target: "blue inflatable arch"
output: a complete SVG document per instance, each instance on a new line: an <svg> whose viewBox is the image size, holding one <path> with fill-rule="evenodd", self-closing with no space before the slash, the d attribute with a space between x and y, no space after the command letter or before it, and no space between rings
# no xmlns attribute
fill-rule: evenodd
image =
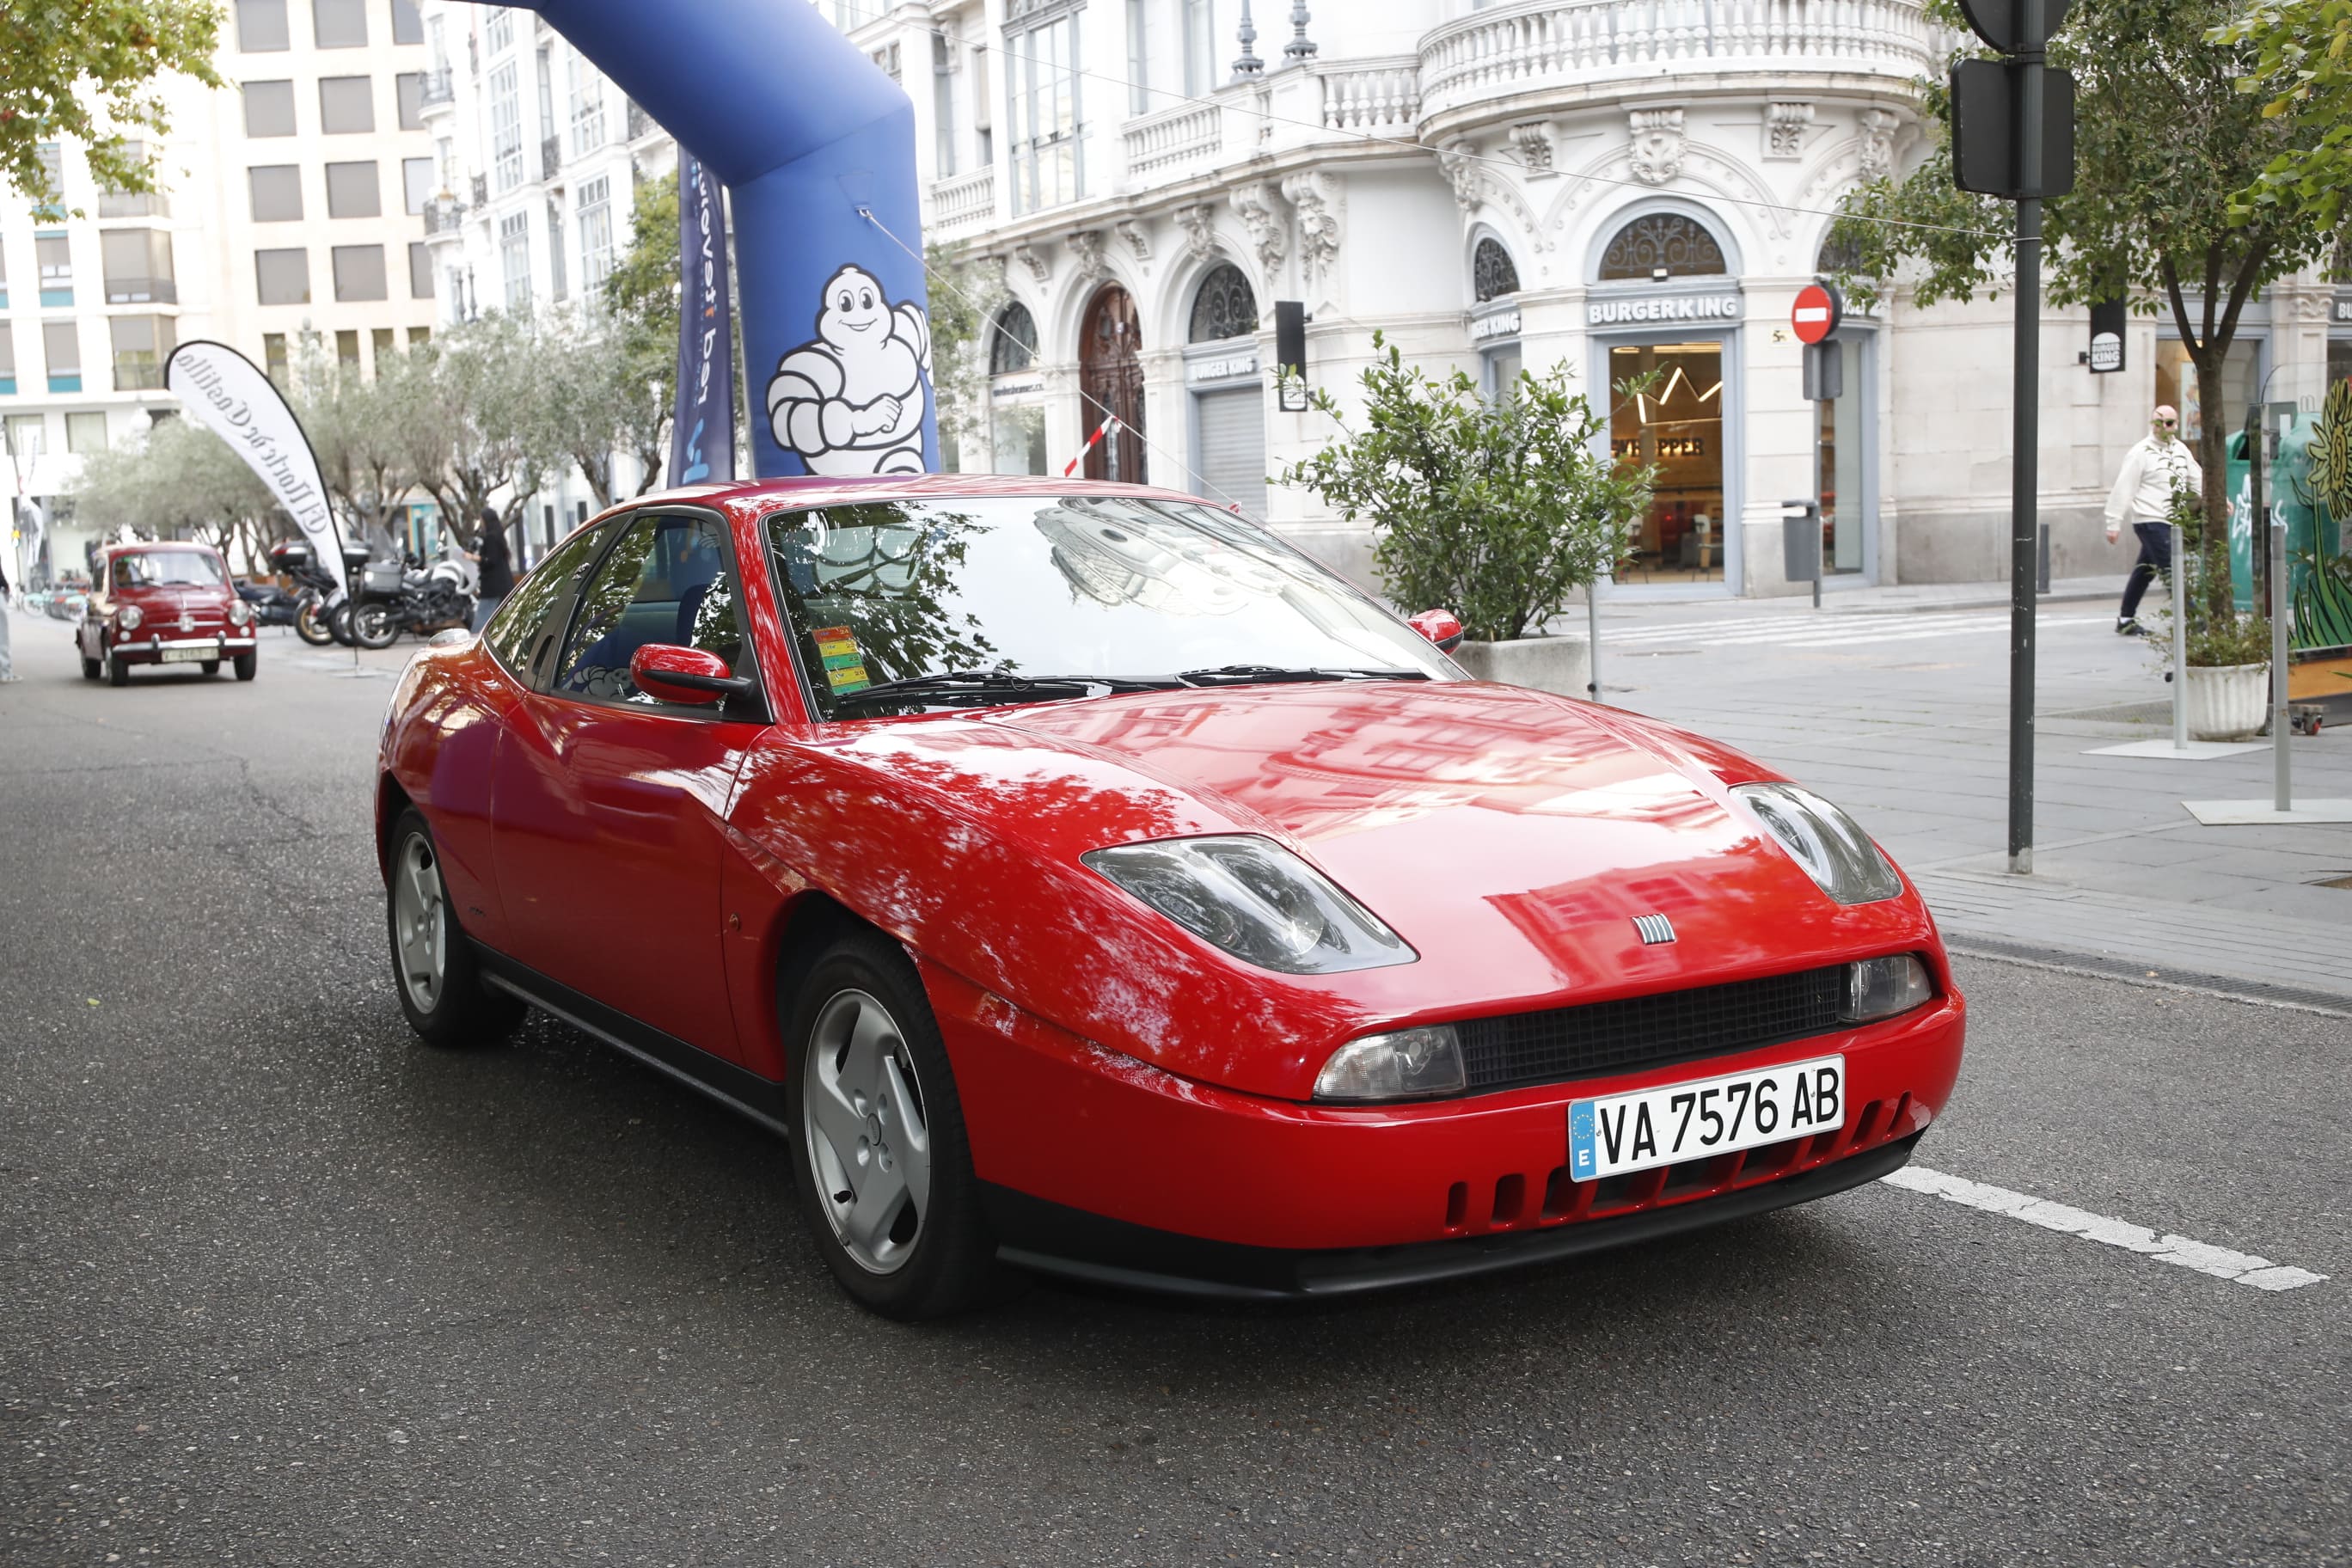
<svg viewBox="0 0 2352 1568"><path fill-rule="evenodd" d="M533 8L730 188L736 239L754 475L910 473L932 468L937 452L911 105L903 90L803 0L541 0Z"/></svg>

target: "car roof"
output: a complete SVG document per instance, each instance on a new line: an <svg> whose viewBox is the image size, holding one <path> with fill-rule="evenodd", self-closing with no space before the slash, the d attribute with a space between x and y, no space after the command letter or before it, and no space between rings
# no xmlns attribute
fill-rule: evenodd
<svg viewBox="0 0 2352 1568"><path fill-rule="evenodd" d="M216 548L198 541L172 541L158 540L121 542L102 546L99 553L109 559L118 555L168 549L194 550L220 557L221 553Z"/></svg>
<svg viewBox="0 0 2352 1568"><path fill-rule="evenodd" d="M649 494L628 503L634 507L688 501L721 506L740 514L758 516L781 507L799 508L890 499L992 496L1128 496L1217 505L1187 492L1150 486L1049 477L977 474L918 474L849 478L804 476L682 487Z"/></svg>

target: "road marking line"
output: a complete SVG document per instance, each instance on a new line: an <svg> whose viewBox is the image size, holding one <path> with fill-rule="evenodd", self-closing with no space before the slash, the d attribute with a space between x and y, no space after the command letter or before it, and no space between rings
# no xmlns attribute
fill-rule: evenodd
<svg viewBox="0 0 2352 1568"><path fill-rule="evenodd" d="M2221 1279L2272 1291L2283 1291L2325 1280L2329 1277L2170 1234L2159 1237L2148 1227L1915 1165L1904 1167L1881 1179L1886 1184L2016 1219L2056 1232L2074 1235Z"/></svg>

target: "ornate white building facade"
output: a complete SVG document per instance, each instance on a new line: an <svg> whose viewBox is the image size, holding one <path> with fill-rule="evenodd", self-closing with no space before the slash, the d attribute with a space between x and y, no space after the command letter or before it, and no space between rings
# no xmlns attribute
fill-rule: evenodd
<svg viewBox="0 0 2352 1568"><path fill-rule="evenodd" d="M1787 592L1780 540L1784 501L1816 498L1830 520L1829 563L1854 580L1990 581L2007 571L2010 314L2007 300L1917 310L1902 291L1840 331L1843 391L1825 404L1805 398L1790 305L1821 271L1832 209L1860 181L1905 168L1923 142L1918 88L1945 50L1916 0L1360 0L1309 6L1276 0L814 0L908 89L918 111L929 238L999 264L1013 302L998 315L985 437L954 454L959 468L1060 472L1109 411L1140 432L1086 463L1235 501L1359 579L1369 578L1369 535L1264 478L1334 437L1328 417L1275 406L1275 301L1305 305L1307 380L1349 403L1379 331L1413 363L1496 379L1566 360L1598 405L1629 372L1655 371L1655 390L1611 411L1612 446L1661 466L1659 490L1625 581L1755 595ZM2106 483L2155 401L2188 398L2180 354L2152 321L2135 321L2123 374L2090 374L2084 317L2053 311L2044 323L2042 474L2057 574L2124 570L2097 525ZM2239 379L2278 388L2326 374L2334 295L2318 281L2272 289L2248 327Z"/></svg>

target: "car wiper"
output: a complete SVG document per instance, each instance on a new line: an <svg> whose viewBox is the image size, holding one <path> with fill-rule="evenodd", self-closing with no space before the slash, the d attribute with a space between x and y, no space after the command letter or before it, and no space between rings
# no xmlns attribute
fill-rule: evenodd
<svg viewBox="0 0 2352 1568"><path fill-rule="evenodd" d="M1111 692L1178 689L1182 683L1175 679L1148 679L1078 675L1024 676L1004 671L961 670L934 672L880 682L835 695L835 702L848 702L902 694L1077 693L1083 695L1104 695Z"/></svg>
<svg viewBox="0 0 2352 1568"><path fill-rule="evenodd" d="M1426 670L1406 668L1315 667L1283 667L1257 664L1236 664L1180 672L1177 679L1191 686L1207 685L1391 679L1429 679Z"/></svg>

